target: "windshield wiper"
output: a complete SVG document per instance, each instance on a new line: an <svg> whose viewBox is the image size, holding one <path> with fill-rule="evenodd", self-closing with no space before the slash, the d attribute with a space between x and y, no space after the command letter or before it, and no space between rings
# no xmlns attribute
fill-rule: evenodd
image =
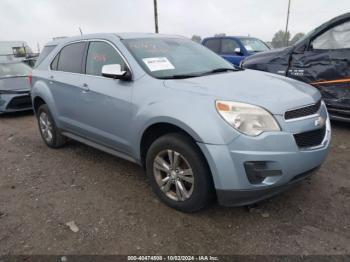
<svg viewBox="0 0 350 262"><path fill-rule="evenodd" d="M211 70L211 71L199 73L197 74L182 74L174 75L163 77L157 77L160 79L182 79L198 77L212 74L224 72L231 71L239 71L244 70L244 69L237 67L238 68L234 67L236 68L219 68Z"/></svg>
<svg viewBox="0 0 350 262"><path fill-rule="evenodd" d="M219 68L212 70L206 73L217 73L229 71L237 71L240 69L232 68Z"/></svg>
<svg viewBox="0 0 350 262"><path fill-rule="evenodd" d="M233 68L219 68L211 70L212 71L205 72L200 75L204 76L202 75L208 75L218 73L231 71L235 71L233 72L244 70L244 69L237 67Z"/></svg>
<svg viewBox="0 0 350 262"><path fill-rule="evenodd" d="M201 74L177 74L179 75L174 75L163 77L157 77L160 79L183 79L197 77L201 76Z"/></svg>

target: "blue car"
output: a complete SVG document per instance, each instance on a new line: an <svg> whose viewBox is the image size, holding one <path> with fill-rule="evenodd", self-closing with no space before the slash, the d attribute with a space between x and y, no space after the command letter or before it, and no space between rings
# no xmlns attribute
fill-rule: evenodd
<svg viewBox="0 0 350 262"><path fill-rule="evenodd" d="M328 153L331 135L330 122L326 108L317 89L309 85L292 79L258 71L237 68L203 46L188 39L176 36L153 34L96 34L79 36L48 44L42 53L32 74L32 98L40 133L47 146L54 148L62 147L70 138L138 164L145 169L153 189L159 198L169 206L185 212L193 212L202 208L216 198L222 205L234 206L245 205L259 201L278 193L308 176L323 163Z"/></svg>
<svg viewBox="0 0 350 262"><path fill-rule="evenodd" d="M213 37L205 38L202 42L202 44L213 51L218 54L231 63L239 67L241 62L247 57L254 54L270 50L269 46L261 40L256 38L248 37L224 36L222 37Z"/></svg>

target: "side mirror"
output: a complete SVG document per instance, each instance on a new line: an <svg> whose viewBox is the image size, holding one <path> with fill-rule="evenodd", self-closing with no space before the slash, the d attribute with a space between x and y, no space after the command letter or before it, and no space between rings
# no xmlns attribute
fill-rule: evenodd
<svg viewBox="0 0 350 262"><path fill-rule="evenodd" d="M111 64L107 65L104 65L102 68L102 76L115 79L125 79L123 78L127 75L127 71L122 71L121 66L120 64Z"/></svg>
<svg viewBox="0 0 350 262"><path fill-rule="evenodd" d="M238 55L242 55L242 52L240 48L235 48L234 51L234 53Z"/></svg>
<svg viewBox="0 0 350 262"><path fill-rule="evenodd" d="M314 48L312 48L312 44L304 43L299 45L298 45L294 47L293 52L295 54L302 54L306 51L310 51Z"/></svg>

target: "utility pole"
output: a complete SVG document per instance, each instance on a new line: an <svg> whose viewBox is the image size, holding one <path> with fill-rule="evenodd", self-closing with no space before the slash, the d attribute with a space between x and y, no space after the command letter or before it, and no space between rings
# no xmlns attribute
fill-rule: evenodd
<svg viewBox="0 0 350 262"><path fill-rule="evenodd" d="M155 33L159 33L158 24L158 19L157 4L157 0L154 0L154 11L155 27Z"/></svg>
<svg viewBox="0 0 350 262"><path fill-rule="evenodd" d="M287 19L286 23L285 38L285 43L287 47L288 45L288 41L289 43L288 36L288 30L289 20L290 10L291 0L288 0L288 4Z"/></svg>

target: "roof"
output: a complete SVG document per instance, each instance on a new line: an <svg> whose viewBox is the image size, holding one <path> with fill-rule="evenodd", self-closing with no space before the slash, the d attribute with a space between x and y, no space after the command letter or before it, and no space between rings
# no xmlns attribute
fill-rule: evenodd
<svg viewBox="0 0 350 262"><path fill-rule="evenodd" d="M204 39L220 38L234 38L239 39L243 38L248 39L257 39L259 38L248 36L236 36L230 35L227 35L223 36L217 36L205 37Z"/></svg>
<svg viewBox="0 0 350 262"><path fill-rule="evenodd" d="M159 34L153 33L99 33L95 34L86 34L77 36L69 37L62 38L51 41L46 44L46 46L56 45L67 42L82 40L86 39L101 38L111 37L112 36L117 37L120 39L128 39L149 38L185 38L184 36L176 35Z"/></svg>
<svg viewBox="0 0 350 262"><path fill-rule="evenodd" d="M121 39L129 39L146 38L185 38L184 36L176 35L161 34L151 33L117 33L116 35Z"/></svg>

